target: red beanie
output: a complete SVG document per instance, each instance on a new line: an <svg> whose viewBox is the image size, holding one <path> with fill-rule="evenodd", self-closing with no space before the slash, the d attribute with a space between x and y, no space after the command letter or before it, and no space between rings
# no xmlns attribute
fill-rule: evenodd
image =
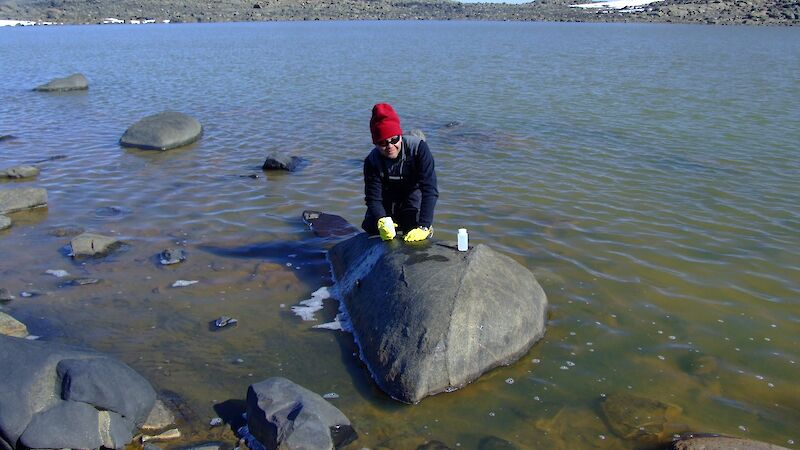
<svg viewBox="0 0 800 450"><path fill-rule="evenodd" d="M390 104L386 103L375 104L372 110L372 116L370 122L370 126L373 142L376 144L391 137L402 134L399 117Z"/></svg>

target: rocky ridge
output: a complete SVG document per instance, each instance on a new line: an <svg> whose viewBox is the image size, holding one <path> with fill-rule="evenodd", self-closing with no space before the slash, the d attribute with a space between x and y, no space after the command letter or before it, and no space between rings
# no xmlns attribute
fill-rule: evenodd
<svg viewBox="0 0 800 450"><path fill-rule="evenodd" d="M0 0L0 19L13 19L75 24L101 23L104 18L112 17L127 21L146 19L176 22L224 22L310 20L491 20L605 22L645 22L723 24L800 25L800 2L796 0L668 0L628 10L572 8L568 5L587 1L553 0L540 0L523 4L487 3L463 3L447 0L394 1L388 0L237 0L204 1L106 0Z"/></svg>

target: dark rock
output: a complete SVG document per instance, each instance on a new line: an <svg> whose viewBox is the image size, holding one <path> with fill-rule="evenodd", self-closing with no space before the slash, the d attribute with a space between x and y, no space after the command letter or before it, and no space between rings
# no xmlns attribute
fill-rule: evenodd
<svg viewBox="0 0 800 450"><path fill-rule="evenodd" d="M45 206L47 205L47 194L45 189L39 188L17 188L15 189L6 189L0 190L0 214L4 214L24 210Z"/></svg>
<svg viewBox="0 0 800 450"><path fill-rule="evenodd" d="M102 207L95 209L94 213L96 217L101 218L114 218L124 216L130 213L130 210L126 208L115 206L110 206L106 207Z"/></svg>
<svg viewBox="0 0 800 450"><path fill-rule="evenodd" d="M16 139L16 137L12 135L0 135L0 142L3 142L12 140Z"/></svg>
<svg viewBox="0 0 800 450"><path fill-rule="evenodd" d="M4 230L11 227L12 223L11 219L4 215L0 215L0 230Z"/></svg>
<svg viewBox="0 0 800 450"><path fill-rule="evenodd" d="M56 155L40 160L33 162L36 163L41 163L46 162L63 159L67 158L67 155L59 154L61 155Z"/></svg>
<svg viewBox="0 0 800 450"><path fill-rule="evenodd" d="M0 301L5 302L13 300L15 297L5 288L0 288Z"/></svg>
<svg viewBox="0 0 800 450"><path fill-rule="evenodd" d="M478 450L516 450L520 449L517 446L510 442L495 436L489 436L480 440L478 446Z"/></svg>
<svg viewBox="0 0 800 450"><path fill-rule="evenodd" d="M359 230L340 216L311 210L307 210L302 213L303 221L307 224L310 230L318 237L347 237L359 232Z"/></svg>
<svg viewBox="0 0 800 450"><path fill-rule="evenodd" d="M682 436L673 442L667 449L670 450L729 450L733 449L738 450L789 450L783 447L771 444L746 439L714 435L703 435L689 434Z"/></svg>
<svg viewBox="0 0 800 450"><path fill-rule="evenodd" d="M426 396L462 387L492 368L513 363L545 334L546 295L532 273L512 259L480 244L465 252L458 252L454 246L426 241L412 246L395 240L388 243L362 233L334 246L328 254L337 283L334 287L334 297L343 301L350 318L355 339L361 350L361 355L379 386L394 399L414 404Z"/></svg>
<svg viewBox="0 0 800 450"><path fill-rule="evenodd" d="M138 425L143 423L153 408L156 398L155 392L147 381L125 364L109 358L95 358L93 359L62 359L57 366L57 372L61 381L61 398L68 401L89 403L99 408L113 411L131 420Z"/></svg>
<svg viewBox="0 0 800 450"><path fill-rule="evenodd" d="M202 125L195 119L182 113L171 111L168 111L146 117L137 122L127 129L120 140L120 144L127 147L134 147L149 150L166 150L183 146L190 144L198 140L202 132Z"/></svg>
<svg viewBox="0 0 800 450"><path fill-rule="evenodd" d="M60 287L64 287L79 286L95 284L99 283L101 280L94 278L72 278L74 279L67 280L58 286Z"/></svg>
<svg viewBox="0 0 800 450"><path fill-rule="evenodd" d="M73 257L92 256L98 256L103 255L119 246L121 242L114 238L92 233L82 233L71 240L70 244Z"/></svg>
<svg viewBox="0 0 800 450"><path fill-rule="evenodd" d="M271 153L267 157L262 166L262 170L282 170L291 172L295 171L303 160L299 157L295 156L291 156L283 154Z"/></svg>
<svg viewBox="0 0 800 450"><path fill-rule="evenodd" d="M140 405L148 413L152 407L152 402L145 408L143 404L156 396L148 382L125 365L95 352L51 343L0 336L0 405L0 440L15 446L19 443L30 448L121 448L132 439L135 417L126 417L107 409L110 404L116 409L135 410L131 405ZM59 374L69 373L71 387L64 394ZM81 364L92 372L81 375L79 366L74 372L71 368ZM65 397L81 397L83 401L64 401ZM102 406L86 403L100 398ZM68 361L59 369L62 361Z"/></svg>
<svg viewBox="0 0 800 450"><path fill-rule="evenodd" d="M171 265L179 263L185 260L186 256L184 250L177 248L169 248L162 251L158 256L160 264L165 265Z"/></svg>
<svg viewBox="0 0 800 450"><path fill-rule="evenodd" d="M31 178L37 176L39 173L39 169L33 166L25 165L10 168L0 172L0 176L4 176L8 178L20 179L21 178Z"/></svg>
<svg viewBox="0 0 800 450"><path fill-rule="evenodd" d="M680 429L681 425L673 425L669 422L680 413L682 408L659 401L622 392L609 395L603 402L601 408L605 419L612 431L620 437L629 440L633 440L643 443L653 444L664 441L675 432L684 431L686 429Z"/></svg>
<svg viewBox="0 0 800 450"><path fill-rule="evenodd" d="M306 448L321 449L331 449L343 446L355 440L357 436L349 421L340 411L318 395L284 378L276 377L249 386L247 394L247 423L250 433L268 449L302 449Z"/></svg>
<svg viewBox="0 0 800 450"><path fill-rule="evenodd" d="M79 90L88 90L88 81L85 76L79 73L77 73L67 77L55 79L47 83L34 88L34 91L47 92L59 92Z"/></svg>

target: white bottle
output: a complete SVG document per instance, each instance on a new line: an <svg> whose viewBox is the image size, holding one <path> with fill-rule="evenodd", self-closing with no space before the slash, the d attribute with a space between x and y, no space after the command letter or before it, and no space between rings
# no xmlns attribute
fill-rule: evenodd
<svg viewBox="0 0 800 450"><path fill-rule="evenodd" d="M467 230L464 228L460 228L458 231L458 250L463 252L468 250L468 237Z"/></svg>

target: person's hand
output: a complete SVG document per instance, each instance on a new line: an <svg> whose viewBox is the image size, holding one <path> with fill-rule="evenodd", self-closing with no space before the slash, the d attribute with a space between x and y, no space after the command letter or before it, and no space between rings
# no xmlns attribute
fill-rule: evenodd
<svg viewBox="0 0 800 450"><path fill-rule="evenodd" d="M377 226L380 236L383 241L388 241L393 239L396 235L395 227L392 218L387 216L382 218L377 221Z"/></svg>
<svg viewBox="0 0 800 450"><path fill-rule="evenodd" d="M421 241L427 239L431 233L431 228L425 227L419 227L411 230L405 234L404 239L405 242L412 242Z"/></svg>

